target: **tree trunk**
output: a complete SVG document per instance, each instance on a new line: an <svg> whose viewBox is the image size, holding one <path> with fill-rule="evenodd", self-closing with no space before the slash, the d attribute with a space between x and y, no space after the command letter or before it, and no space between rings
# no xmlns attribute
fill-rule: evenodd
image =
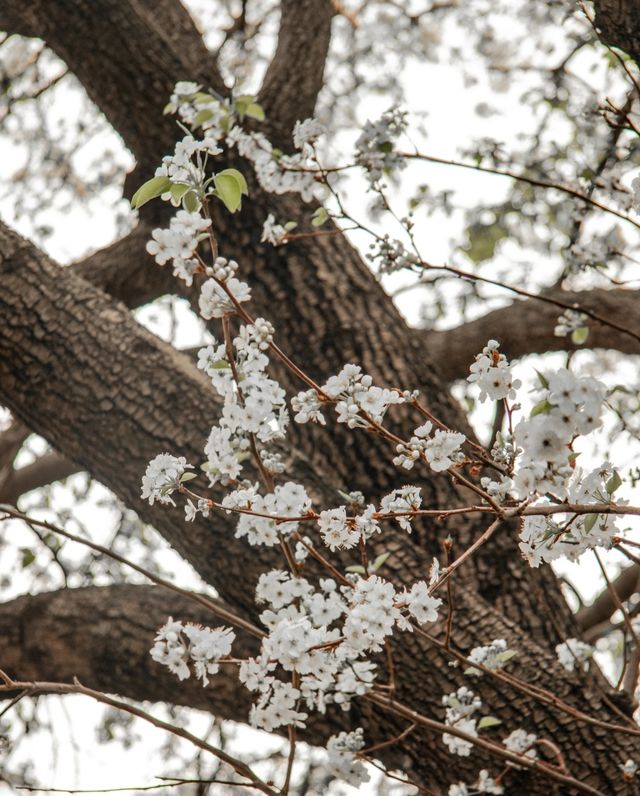
<svg viewBox="0 0 640 796"><path fill-rule="evenodd" d="M90 472L157 529L237 611L254 616L253 589L258 573L278 560L267 550L250 548L233 537L233 523L223 515L185 525L181 510L141 502L139 480L150 458L166 450L199 464L205 436L218 411L216 396L188 360L140 328L125 308L66 268L62 270L6 228L0 227L0 399L68 458ZM432 413L450 426L470 432L419 335L412 333L345 237L338 233L272 250L259 244L259 231L269 211L281 219L300 218L310 213L295 197L269 197L252 184L251 200L238 216L216 215L213 223L222 253L239 261L253 292L252 311L274 320L280 345L313 377L321 380L349 361L359 362L378 384L421 389ZM161 3L69 0L0 8L0 27L43 37L62 56L136 156L141 177L151 171L176 138L176 127L160 111L177 79L194 79L223 90L215 67L180 6L170 0ZM597 677L565 673L557 663L551 646L574 632L573 621L551 569L530 570L517 556L513 529L506 528L454 577L454 643L462 652L500 637L519 653L510 667L517 676L550 690L600 720L620 722ZM564 752L572 775L608 793L627 793L618 766L628 757L637 757L637 742L621 733L613 743L607 732L483 678L476 685L488 710L501 715L505 735L518 726L551 739ZM293 427L289 475L307 485L324 507L339 502L338 489L360 489L375 500L406 480L390 463L389 445L365 432ZM394 643L399 700L439 721L444 716L440 698L463 683L447 656L417 637L405 634ZM482 530L478 521L423 522L410 537L394 529L381 537L380 549L391 553L385 573L398 584L424 577L432 556L440 554L443 537L452 534L459 551ZM12 658L17 675L38 670L43 680L80 670L89 685L120 690L95 657L87 660L82 644L43 656L24 640ZM434 791L452 782L452 759L441 741L416 731L402 744L406 758L397 761ZM132 697L141 678L149 679L138 695L164 694L168 700L202 706L202 696L165 677L141 653L149 639L135 653L142 669L123 676L121 692ZM108 671L124 672L133 653L128 645L135 616L127 609L149 599L146 592L125 591L119 609L100 619L114 624ZM277 115L281 103L290 109L300 87L290 82L291 65L282 49L263 90L267 112L275 110L274 128L283 139L294 121ZM163 213L153 208L127 242L95 256L86 270L110 274L103 286L125 291L117 261L133 245L141 250L149 227ZM350 726L362 725L371 743L393 736L407 725L360 701L348 717ZM24 629L44 611L52 616L51 636L59 619L57 596L42 596L6 604L0 622L15 613ZM448 508L467 499L445 478L428 475L419 480L428 507ZM141 264L127 288L145 296L145 278L157 282L159 294L175 283L149 262L147 272ZM526 776L509 778L509 793L549 793L550 785ZM325 32L311 59L323 66L332 11L326 2L314 34ZM456 778L472 777L484 761L476 752L468 760L454 759ZM318 734L344 728L345 716L329 713ZM155 601L139 632L151 633L161 609ZM319 82L303 81L303 105L315 99ZM397 421L397 430L406 436L417 423L404 413ZM286 370L275 368L290 393L301 388ZM81 627L81 604L73 602L73 622ZM244 719L247 701L243 694L235 718Z"/></svg>

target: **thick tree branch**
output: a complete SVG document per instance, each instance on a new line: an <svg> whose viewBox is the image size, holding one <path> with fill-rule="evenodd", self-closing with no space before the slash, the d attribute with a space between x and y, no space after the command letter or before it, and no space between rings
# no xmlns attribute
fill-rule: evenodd
<svg viewBox="0 0 640 796"><path fill-rule="evenodd" d="M52 451L41 456L31 464L21 468L11 470L4 480L0 482L0 502L14 504L24 494L38 488L66 478L80 470L78 466L60 454Z"/></svg>
<svg viewBox="0 0 640 796"><path fill-rule="evenodd" d="M592 603L579 611L576 616L576 620L581 630L585 632L607 621L617 609L610 589L606 588L594 599ZM619 601L624 602L630 598L632 594L636 593L640 584L640 566L632 565L623 570L611 584L617 593Z"/></svg>
<svg viewBox="0 0 640 796"><path fill-rule="evenodd" d="M466 377L473 355L490 338L497 339L501 344L501 349L509 359L516 359L530 354L580 349L567 337L556 337L553 332L562 309L548 303L531 299L515 302L509 306L495 310L478 319L446 331L424 331L420 333L426 350L439 365L442 376L448 381ZM547 296L615 319L637 334L640 334L640 317L637 312L638 291L616 289L575 292L558 291ZM624 335L612 328L588 319L585 325L589 327L588 347L616 350L628 354L640 354L640 345L631 335Z"/></svg>
<svg viewBox="0 0 640 796"><path fill-rule="evenodd" d="M268 136L274 145L286 151L292 148L291 135L296 121L305 119L313 115L318 94L323 85L324 69L331 36L331 24L335 11L334 4L329 0L281 0L281 19L276 52L267 70L258 98L267 115Z"/></svg>
<svg viewBox="0 0 640 796"><path fill-rule="evenodd" d="M221 671L206 689L194 678L181 682L165 668L153 661L149 654L156 632L170 614L181 621L190 621L213 627L223 624L213 614L185 597L151 586L121 584L105 587L92 587L23 596L0 605L0 636L3 640L0 656L0 668L16 679L72 682L75 676L87 686L140 701L168 702L209 711L226 718L241 718L248 710L250 693L238 686L236 667L221 667ZM241 656L256 654L256 643L246 634L237 632L234 652Z"/></svg>
<svg viewBox="0 0 640 796"><path fill-rule="evenodd" d="M636 0L595 0L594 5L596 14L595 23L600 30L601 37L605 43L623 50L629 55L640 65L640 7Z"/></svg>
<svg viewBox="0 0 640 796"><path fill-rule="evenodd" d="M0 29L41 38L62 58L135 156L143 173L151 172L161 156L172 147L176 134L173 119L162 116L162 110L177 80L196 80L224 94L225 88L213 58L184 7L174 0L35 0L28 3L4 3L0 8ZM139 107L141 95L153 113L135 113L130 109Z"/></svg>

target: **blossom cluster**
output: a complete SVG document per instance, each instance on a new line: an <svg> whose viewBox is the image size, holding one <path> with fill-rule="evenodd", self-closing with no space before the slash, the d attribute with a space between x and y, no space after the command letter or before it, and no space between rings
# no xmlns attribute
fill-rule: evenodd
<svg viewBox="0 0 640 796"><path fill-rule="evenodd" d="M182 479L187 469L193 469L192 465L189 465L184 457L176 457L168 453L156 455L150 462L142 479L141 497L153 505L156 500L160 503L176 505L169 495L180 487Z"/></svg>
<svg viewBox="0 0 640 796"><path fill-rule="evenodd" d="M402 629L411 629L410 617L421 623L436 621L440 600L430 596L424 583L415 583L410 591L398 592L391 583L375 575L364 578L352 575L353 585L337 585L333 579L321 579L317 588L305 578L279 569L262 574L256 589L256 602L269 604L259 617L269 633L262 643L260 655L243 663L240 668L240 678L247 688L258 693L258 700L252 709L250 720L255 727L270 730L291 722L301 727L308 716L299 705L324 712L328 704L334 703L348 711L353 696L361 696L371 688L375 677L375 665L365 657L380 650L396 626ZM299 687L283 690L282 683L275 675L276 663L286 672L298 672Z"/></svg>
<svg viewBox="0 0 640 796"><path fill-rule="evenodd" d="M476 356L475 361L470 367L471 373L468 377L468 381L477 385L480 390L480 401L484 402L488 396L490 400L515 399L517 389L521 386L521 382L513 377L511 368L505 356L498 351L499 343L494 340L489 340L481 353Z"/></svg>
<svg viewBox="0 0 640 796"><path fill-rule="evenodd" d="M264 443L282 437L289 421L285 393L278 383L266 375L268 360L264 350L272 340L273 328L269 321L259 318L250 324L242 325L232 343L233 364L229 360L230 353L225 344L215 342L200 350L198 357L198 367L208 375L215 389L224 400L221 416L218 424L212 428L205 449L207 461L204 467L212 484L237 479L242 471L242 462L248 457L251 436ZM213 278L204 283L200 299L203 314L217 317L223 313L224 302L228 297L221 284L233 292L237 300L244 300L246 293L241 282L233 277L223 283ZM243 503L250 503L249 495L243 496Z"/></svg>
<svg viewBox="0 0 640 796"><path fill-rule="evenodd" d="M520 533L520 550L531 566L535 567L563 556L576 561L586 550L601 546L607 548L611 546L613 538L618 532L617 519L614 514L598 513L588 514L561 513L552 516L530 515L524 517ZM585 505L592 503L624 505L626 501L619 499L614 502L614 493L622 483L617 473L606 461L600 467L585 475L579 468L575 471L566 491L566 496L570 503ZM549 505L547 500L534 505Z"/></svg>
<svg viewBox="0 0 640 796"><path fill-rule="evenodd" d="M407 128L407 113L396 107L391 107L375 122L367 121L360 136L356 142L356 150L355 157L356 163L365 169L369 180L373 184L379 182L383 175L392 173L405 167L407 162L395 150L396 141Z"/></svg>
<svg viewBox="0 0 640 796"><path fill-rule="evenodd" d="M191 674L189 662L193 664L196 675L206 687L209 681L208 676L219 672L219 661L230 654L235 635L231 628L205 628L192 623L182 623L169 617L167 623L159 630L150 653L154 660L166 666L181 680L189 678Z"/></svg>
<svg viewBox="0 0 640 796"><path fill-rule="evenodd" d="M428 421L414 430L413 434L408 443L399 443L396 448L397 455L393 460L394 464L410 470L419 458L425 458L433 471L441 472L464 460L464 454L459 450L465 439L465 434L438 429L430 436L434 425Z"/></svg>
<svg viewBox="0 0 640 796"><path fill-rule="evenodd" d="M398 391L374 386L371 377L362 373L360 366L353 364L346 364L338 374L329 378L321 387L322 394L335 404L338 422L346 424L349 428L368 427L372 419L376 424L381 422L389 406L403 403L405 399ZM292 407L295 413L294 420L300 423L312 421L325 424L325 420L321 412L322 402L316 390L312 389L300 393L292 399Z"/></svg>
<svg viewBox="0 0 640 796"><path fill-rule="evenodd" d="M570 638L555 647L557 658L561 665L568 671L573 671L577 667L587 671L590 659L593 655L594 649L591 645L576 638Z"/></svg>
<svg viewBox="0 0 640 796"><path fill-rule="evenodd" d="M482 700L465 686L461 686L456 692L443 696L442 701L445 708L445 724L452 726L472 737L476 737L478 733L478 720L472 716L482 707ZM451 753L461 756L469 756L472 749L472 742L445 732L443 740Z"/></svg>
<svg viewBox="0 0 640 796"><path fill-rule="evenodd" d="M370 780L369 774L362 763L355 759L355 755L364 747L363 730L359 728L351 733L342 732L330 738L327 745L328 755L328 771L333 777L338 778L350 785L356 787Z"/></svg>
<svg viewBox="0 0 640 796"><path fill-rule="evenodd" d="M486 669L493 671L503 668L508 661L517 653L513 650L508 649L507 642L503 639L497 639L485 646L480 646L473 648L467 657L474 664L480 664ZM464 673L478 676L482 674L482 671L472 666Z"/></svg>
<svg viewBox="0 0 640 796"><path fill-rule="evenodd" d="M199 267L199 263L194 254L205 230L210 226L211 221L202 217L199 213L181 210L172 218L168 229L153 229L152 234L152 240L147 243L146 248L147 252L151 254L159 265L164 266L169 260L173 261L173 275L184 280L187 285L191 286L195 274Z"/></svg>
<svg viewBox="0 0 640 796"><path fill-rule="evenodd" d="M220 154L219 142L224 141L252 161L261 185L271 192L297 191L305 200L316 195L312 169L305 168L322 128L313 118L297 123L294 132L295 155L283 156L259 133L245 131L239 124L244 114L259 117L261 110L249 97L221 101L201 91L199 84L179 82L167 108L205 133L201 142L187 134L156 173L163 198L182 206L167 229L155 230L147 249L161 266L172 260L175 273L190 285L196 272L205 274L198 302L203 319L222 319L224 341L214 339L199 352L198 364L222 399L222 410L206 442L204 470L211 485L229 488L218 504L190 493L185 510L187 521L218 508L237 516L236 534L251 545L282 546L289 569L272 569L259 576L255 595L264 632L257 655L239 663L239 679L255 696L250 715L251 725L271 732L283 727L304 727L312 709L324 713L331 704L348 712L354 699L373 689L377 672L373 657L387 648L393 633L437 621L442 600L432 595L441 575L435 558L428 579L400 586L378 574L389 553L368 564L366 544L390 520L408 533L423 501L419 487L408 485L394 489L376 504L359 493L342 494L345 504L315 512L305 485L281 478L285 466L273 444L284 437L289 421L285 391L267 372L275 328L264 317L252 320L242 305L252 297L249 285L238 278L238 262L218 257L208 266L196 250L212 224L201 206L215 191L206 172L206 158ZM540 399L529 417L520 421L507 437L498 436L491 454L500 474L481 478L480 483L491 504L520 499L534 508L565 500L582 504L611 504L621 479L608 462L585 476L575 465L574 440L599 426L605 392L598 382L561 369L549 377L540 376ZM290 401L296 423L326 423L324 409L334 407L338 423L383 433L381 426L390 407L414 401L416 394L376 386L357 364L347 364L323 384L301 392ZM604 512L559 518L561 514L524 514L520 527L520 549L533 567L562 555L574 557L594 545L609 545L616 529L614 516ZM230 628L204 628L170 619L157 635L150 655L183 680L193 672L205 685L230 653L234 635ZM465 436L427 421L416 428L408 440L396 443L394 463L407 471L423 460L435 472L448 471L455 478L470 460L462 451ZM367 123L357 143L357 162L366 168L371 185L405 163L394 147L406 124L406 115L392 108L377 123ZM481 400L514 400L521 385L495 340L490 340L472 365L468 381L478 386ZM172 504L171 495L195 475L184 458L162 453L150 462L142 481L142 498ZM369 779L361 759L364 742L362 730L332 736L327 746L329 773L357 787ZM497 719L476 716L483 703L465 686L443 698L446 725L474 738ZM313 536L332 551L360 549L359 563L341 574L329 564L330 578L305 578L307 556L323 561ZM499 670L516 654L502 638L470 650L467 675L479 676L482 669ZM501 794L505 788L483 768L473 786L458 782L449 789L450 796L484 793ZM569 669L587 662L592 649L574 638L556 647L560 663ZM534 759L536 736L518 728L503 740L506 749ZM467 757L473 742L444 731L443 740L451 754ZM268 216L263 231L263 241L282 243L289 229ZM383 254L388 264L412 261L406 252L387 239ZM244 466L252 458L251 478ZM565 324L578 322L567 314Z"/></svg>
<svg viewBox="0 0 640 796"><path fill-rule="evenodd" d="M545 493L550 492L561 498L567 497L569 480L574 472L574 457L571 446L577 435L586 435L600 426L605 389L602 383L590 377L581 377L562 367L547 377L541 375L538 388L541 395L529 418L520 421L514 431L516 443L522 450L519 460L519 467L513 484L520 497L526 497L533 492Z"/></svg>
<svg viewBox="0 0 640 796"><path fill-rule="evenodd" d="M420 491L417 487L409 485L396 489L381 499L378 512L374 504L368 504L361 513L349 518L347 514L347 506L342 506L320 512L317 522L324 542L332 551L338 549L348 549L367 541L381 530L379 522L381 518L395 519L402 529L410 533L412 529L411 523L413 513L419 510L422 502Z"/></svg>

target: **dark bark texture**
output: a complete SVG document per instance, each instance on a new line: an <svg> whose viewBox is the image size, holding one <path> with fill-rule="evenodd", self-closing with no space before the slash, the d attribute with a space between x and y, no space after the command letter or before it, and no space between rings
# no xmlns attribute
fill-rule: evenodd
<svg viewBox="0 0 640 796"><path fill-rule="evenodd" d="M174 292L197 304L197 288L187 291L143 252L151 228L165 211L152 205L127 238L65 270L0 223L0 399L24 425L0 443L0 501L15 501L25 490L84 468L157 529L234 610L254 619L253 588L261 570L281 562L273 551L252 548L234 537L232 518L218 515L186 524L181 510L141 502L139 480L150 458L166 450L200 464L204 439L218 412L218 398L190 360L139 327L128 309ZM549 340L519 339L524 302L449 333L412 333L350 243L339 233L274 249L259 243L261 226L269 211L281 219L301 216L298 198L268 196L252 183L249 200L238 215L215 214L214 225L222 254L237 259L253 290L252 312L274 320L279 345L314 378L324 379L346 362L358 362L377 384L421 389L429 409L448 425L470 433L464 417L446 389L447 382L463 375L462 364L496 325L514 329L504 348L512 357L549 347ZM0 7L0 28L42 38L61 56L137 159L136 179L147 177L176 139L176 125L161 111L177 79L195 80L225 93L215 62L178 0L36 0ZM226 674L211 690L167 676L147 655L153 636L168 615L211 624L203 608L153 587L121 585L23 597L0 606L0 667L21 679L68 680L76 675L86 685L142 700L166 700L244 720L249 695ZM519 652L511 667L515 675L552 691L572 705L604 721L625 721L598 675L568 674L557 665L552 646L578 631L551 570L531 570L516 556L515 529L506 527L454 577L453 643L463 652L499 637ZM330 1L283 0L278 45L259 94L268 115L268 131L275 143L285 148L296 120L311 115L322 80L335 7ZM485 677L476 686L492 713L499 715L507 732L519 726L549 738L562 750L572 775L608 794L627 793L618 765L639 753L636 740L579 721L556 707L538 703ZM307 485L320 506L337 505L339 489L359 489L375 500L406 480L391 464L389 444L367 433L293 427L287 474ZM394 643L399 699L433 718L442 719L441 696L462 684L448 657L416 636L405 634ZM425 521L410 536L390 529L379 549L391 553L385 573L398 584L424 577L432 557L441 553L444 537L451 535L459 552L482 531L483 522ZM390 757L437 794L452 781L452 759L441 741L416 731ZM407 726L360 701L349 715L330 713L312 727L316 738L359 723L372 743L390 737ZM57 451L24 471L2 472L2 461L19 445L27 427L45 437ZM427 507L448 508L471 499L445 477L418 474L410 480L421 485ZM506 781L508 794L566 792L530 775L511 773ZM638 35L638 15L629 10L619 31L610 10L625 3L599 3L599 26L605 32L604 16L621 36ZM456 778L471 777L488 762L475 752L468 760L455 759ZM289 394L303 388L288 371L275 367ZM406 435L416 423L400 412L396 430ZM611 300L625 307L629 296L617 290ZM604 330L596 344L617 347ZM251 647L250 639L240 638L240 654ZM248 165L232 160L230 164L250 175Z"/></svg>

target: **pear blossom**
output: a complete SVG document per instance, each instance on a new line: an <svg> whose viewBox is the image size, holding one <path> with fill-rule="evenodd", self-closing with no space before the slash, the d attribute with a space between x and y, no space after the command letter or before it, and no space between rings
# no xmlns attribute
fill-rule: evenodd
<svg viewBox="0 0 640 796"><path fill-rule="evenodd" d="M152 506L156 499L159 503L176 505L170 497L171 493L180 487L180 479L187 469L193 469L193 465L188 465L184 457L176 457L166 453L157 456L150 462L142 479L141 497L149 501Z"/></svg>
<svg viewBox="0 0 640 796"><path fill-rule="evenodd" d="M343 781L352 786L356 787L369 781L370 775L363 764L354 757L364 747L363 730L359 728L350 733L342 732L337 735L331 736L327 744L328 758L327 767L330 775Z"/></svg>
<svg viewBox="0 0 640 796"><path fill-rule="evenodd" d="M594 649L591 645L575 638L570 638L555 647L558 660L567 671L574 671L576 666L586 671L589 665L589 659L593 656Z"/></svg>
<svg viewBox="0 0 640 796"><path fill-rule="evenodd" d="M188 663L192 662L197 677L202 680L204 686L208 685L208 675L217 673L219 669L219 660L229 655L235 635L231 628L208 628L193 624L176 622L170 616L167 623L159 630L153 647L150 652L152 658L166 666L182 680L188 678L191 673Z"/></svg>

